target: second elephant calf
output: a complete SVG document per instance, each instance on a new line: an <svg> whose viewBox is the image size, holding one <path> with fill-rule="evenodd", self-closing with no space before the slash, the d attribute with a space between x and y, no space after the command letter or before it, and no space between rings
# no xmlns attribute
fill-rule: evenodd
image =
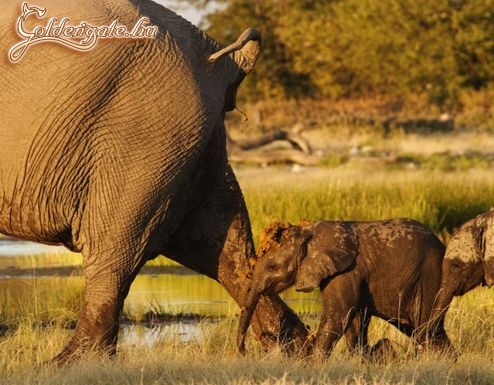
<svg viewBox="0 0 494 385"><path fill-rule="evenodd" d="M443 327L443 318L437 322L435 330L429 330L427 326L441 282L441 267L445 250L444 246L431 230L416 221L408 219L394 219L385 221L363 222L325 221L304 222L297 226L286 224L274 224L264 230L259 251L259 259L254 267L252 281L240 322L238 334L238 346L241 353L245 351L245 335L260 295L278 293L293 285L300 291L311 291L319 286L322 293L323 309L319 327L309 354L326 356L345 332L349 348L367 350L367 330L371 316L377 316L389 322L419 343L429 341L438 348L452 347Z"/></svg>

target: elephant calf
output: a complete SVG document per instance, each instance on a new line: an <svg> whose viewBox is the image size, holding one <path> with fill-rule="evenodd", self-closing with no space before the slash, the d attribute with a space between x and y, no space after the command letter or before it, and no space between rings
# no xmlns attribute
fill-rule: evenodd
<svg viewBox="0 0 494 385"><path fill-rule="evenodd" d="M409 219L394 219L385 221L365 222L323 221L303 222L299 226L274 224L263 231L258 260L253 269L251 285L242 314L238 334L238 348L241 353L245 353L245 336L254 310L261 295L281 292L294 284L297 291L308 292L319 286L322 293L323 311L319 327L313 344L307 354L328 356L333 346L345 332L350 350L361 349L367 351L367 333L370 317L374 315L386 320L419 343L424 343L429 338L432 343L442 348L451 346L441 320L433 331L427 327L441 281L441 269L445 248L439 239L424 225Z"/></svg>
<svg viewBox="0 0 494 385"><path fill-rule="evenodd" d="M494 209L479 215L463 224L452 236L448 243L442 267L441 284L435 308L431 319L438 322L442 319L450 304L455 296L460 296L480 285L490 287L494 285Z"/></svg>

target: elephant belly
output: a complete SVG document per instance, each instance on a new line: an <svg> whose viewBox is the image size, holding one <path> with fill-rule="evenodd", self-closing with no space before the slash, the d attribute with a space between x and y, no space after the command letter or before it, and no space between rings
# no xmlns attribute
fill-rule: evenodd
<svg viewBox="0 0 494 385"><path fill-rule="evenodd" d="M413 326L413 320L410 314L410 309L414 304L412 291L408 288L398 287L391 285L387 287L374 288L371 301L373 313L377 316L394 324Z"/></svg>
<svg viewBox="0 0 494 385"><path fill-rule="evenodd" d="M68 221L63 220L62 210L44 200L37 201L34 197L22 196L18 198L7 198L0 204L0 233L19 238L37 242L49 243L53 244L70 242L70 226Z"/></svg>
<svg viewBox="0 0 494 385"><path fill-rule="evenodd" d="M30 167L26 160L28 156L19 156L14 160L12 155L9 162L1 162L0 167L0 233L28 240L49 243L58 243L67 241L70 233L70 220L74 213L70 203L71 195L62 193L64 189L62 173L55 169L46 169L46 165L37 168ZM24 147L22 142L17 145L17 151L22 154ZM15 148L13 144L10 148L14 154ZM5 151L0 151L0 155L5 155ZM63 169L62 164L58 168ZM57 163L56 159L52 160Z"/></svg>

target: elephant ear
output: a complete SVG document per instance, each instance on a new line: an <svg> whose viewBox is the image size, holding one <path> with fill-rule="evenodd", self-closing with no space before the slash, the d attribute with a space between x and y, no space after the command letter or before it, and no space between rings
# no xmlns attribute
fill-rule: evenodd
<svg viewBox="0 0 494 385"><path fill-rule="evenodd" d="M208 60L213 63L217 61L223 56L228 55L233 62L235 62L236 66L235 72L226 91L224 111L230 111L234 109L236 104L236 93L238 87L246 75L252 71L255 65L261 49L261 35L255 28L249 28L241 34L237 41L211 55Z"/></svg>
<svg viewBox="0 0 494 385"><path fill-rule="evenodd" d="M359 251L358 238L354 227L351 223L339 222L321 222L313 228L313 237L308 243L306 256L302 260L296 277L295 288L298 291L310 292L319 285L321 281L336 274L343 272L349 268L354 264Z"/></svg>
<svg viewBox="0 0 494 385"><path fill-rule="evenodd" d="M214 62L225 55L234 53L233 58L239 67L241 68L245 75L252 71L259 55L261 46L261 34L255 28L249 28L242 33L235 42L213 54L207 59L211 62Z"/></svg>
<svg viewBox="0 0 494 385"><path fill-rule="evenodd" d="M312 231L303 228L299 226L294 226L287 222L283 223L278 222L274 222L263 229L259 236L259 243L257 255L258 258L263 258L264 255L274 250L278 253L281 253L288 259L294 258L299 261L306 256L307 244L312 237Z"/></svg>
<svg viewBox="0 0 494 385"><path fill-rule="evenodd" d="M483 242L483 235L484 229L483 218L476 218L464 224L452 235L452 236L448 243L444 259L458 260L464 263L478 263L480 262L484 247Z"/></svg>

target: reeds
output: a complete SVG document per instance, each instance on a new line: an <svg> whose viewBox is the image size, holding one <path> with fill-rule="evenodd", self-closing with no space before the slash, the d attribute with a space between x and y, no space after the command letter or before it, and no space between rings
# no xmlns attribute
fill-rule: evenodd
<svg viewBox="0 0 494 385"><path fill-rule="evenodd" d="M454 299L446 319L446 329L461 355L457 361L427 352L419 354L409 340L384 321L373 320L370 331L371 342L385 336L394 340L399 359L385 363L369 363L348 354L343 342L339 343L329 360L322 363L309 362L296 358L287 358L276 349L267 352L255 341L249 340L247 357L239 357L236 352L235 339L238 309L217 284L202 276L167 277L176 291L185 290L197 303L173 305L173 299L179 297L178 292L160 291L164 282L150 278L138 279L129 297L146 298L138 305L127 303L125 311L137 320L148 310L159 312L195 312L194 306L212 298L224 303L214 311L225 315L218 323L198 322L201 339L188 342L157 340L151 345L134 341L121 341L118 357L112 360L94 356L60 369L43 364L58 352L70 337L71 331L65 328L75 320L82 299L83 281L81 277L38 278L10 287L4 283L0 287L0 326L10 327L0 339L0 384L34 383L39 384L235 384L242 385L261 384L272 385L299 384L489 384L494 382L492 359L494 355L494 294L485 288L479 288L460 298ZM316 219L372 220L393 217L410 217L425 223L446 240L453 228L477 214L488 209L494 201L494 181L487 172L390 171L376 170L357 171L340 167L334 170L310 171L280 175L279 170L240 170L237 174L244 191L256 239L261 228L272 220L287 220L297 223L301 218ZM287 292L284 297L314 329L317 325L319 308L317 295L308 301L306 295ZM157 292L149 299L142 294L148 290Z"/></svg>
<svg viewBox="0 0 494 385"><path fill-rule="evenodd" d="M277 176L276 172L265 172L261 170L246 171L238 173L247 203L255 237L265 225L272 221L289 221L295 223L302 219L376 220L397 217L408 217L424 223L446 240L453 229L474 216L489 209L494 203L494 182L488 171L460 172L451 173L438 171L413 171L355 170L340 168L333 170L309 170L303 173L294 173Z"/></svg>

